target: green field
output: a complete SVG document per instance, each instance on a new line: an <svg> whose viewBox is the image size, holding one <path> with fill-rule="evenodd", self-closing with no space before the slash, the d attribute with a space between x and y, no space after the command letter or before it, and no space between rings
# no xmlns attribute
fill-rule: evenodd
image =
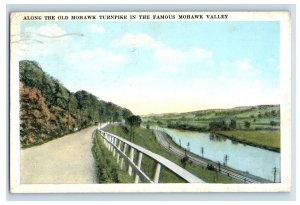
<svg viewBox="0 0 300 205"><path fill-rule="evenodd" d="M179 159L164 149L156 140L154 133L150 130L138 127L135 132L135 138L134 143L139 145L147 149L168 159L180 166L182 165ZM188 164L185 168L186 169L206 182L211 183L238 183L240 182L230 177L222 175L215 171L211 171L204 168L199 167L192 164ZM160 180L161 183L180 183L184 182L184 181L167 169L163 168L161 173ZM107 131L122 137L125 139L129 140L129 133L125 127L117 125L110 125L107 129ZM153 160L147 159L143 164L142 168L148 176L152 177L154 173L155 167Z"/></svg>
<svg viewBox="0 0 300 205"><path fill-rule="evenodd" d="M280 151L280 134L279 130L271 131L248 131L238 130L235 130L231 131L218 131L217 134L222 134L220 135L226 136L235 140L241 142L248 144L250 144L268 149L276 151Z"/></svg>
<svg viewBox="0 0 300 205"><path fill-rule="evenodd" d="M181 113L154 114L142 116L142 121L145 126L157 126L183 130L186 130L202 132L213 132L221 134L231 139L252 145L276 151L280 151L280 105L261 105L257 106L240 107L229 109L217 109L203 110L191 112Z"/></svg>

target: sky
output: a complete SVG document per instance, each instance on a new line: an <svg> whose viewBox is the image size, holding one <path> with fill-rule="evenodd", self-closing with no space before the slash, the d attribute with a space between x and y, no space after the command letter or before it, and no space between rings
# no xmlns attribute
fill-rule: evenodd
<svg viewBox="0 0 300 205"><path fill-rule="evenodd" d="M109 101L129 109L136 114L183 112L214 108L230 108L238 106L244 106L264 104L279 104L280 100L279 86L280 74L279 63L280 37L280 27L279 22L271 21L255 21L243 22L239 21L189 22L172 21L148 22L84 22L40 21L32 22L28 21L21 24L21 34L13 34L13 41L18 42L20 59L34 60L39 63L44 71L56 78L71 91L85 90L93 94L102 100Z"/></svg>

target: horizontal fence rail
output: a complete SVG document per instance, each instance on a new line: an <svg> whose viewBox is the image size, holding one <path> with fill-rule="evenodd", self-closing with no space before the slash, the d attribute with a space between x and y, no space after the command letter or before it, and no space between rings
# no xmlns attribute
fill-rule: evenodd
<svg viewBox="0 0 300 205"><path fill-rule="evenodd" d="M159 183L160 178L160 174L162 167L165 167L178 176L184 180L189 183L204 183L204 181L200 179L181 167L167 159L144 148L140 146L126 140L116 135L104 131L100 128L96 129L101 135L106 146L113 154L120 166L122 170L126 161L128 165L128 173L130 177L135 172L135 183L139 183L141 181L149 183ZM142 166L143 156L146 156L150 158L155 161L156 165L155 171L153 179L146 175L142 170ZM136 164L134 161L134 156L138 156ZM129 150L129 153L126 152Z"/></svg>

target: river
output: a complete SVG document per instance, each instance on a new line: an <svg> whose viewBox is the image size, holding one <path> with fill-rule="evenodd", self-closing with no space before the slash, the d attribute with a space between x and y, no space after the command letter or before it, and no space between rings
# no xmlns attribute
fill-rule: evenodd
<svg viewBox="0 0 300 205"><path fill-rule="evenodd" d="M227 166L270 180L274 181L274 174L273 172L275 166L276 168L276 182L280 182L280 153L275 152L260 148L247 145L242 143L238 143L224 137L220 137L209 133L204 133L189 131L184 131L173 129L163 128L159 128L168 134L172 137L173 141L185 148L198 155L202 155L201 149L203 148L203 157L216 161L224 162L225 155L228 155Z"/></svg>

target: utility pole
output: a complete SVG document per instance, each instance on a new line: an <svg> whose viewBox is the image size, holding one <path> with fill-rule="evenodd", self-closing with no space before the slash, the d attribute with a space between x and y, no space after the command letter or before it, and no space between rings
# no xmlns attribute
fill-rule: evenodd
<svg viewBox="0 0 300 205"><path fill-rule="evenodd" d="M226 153L224 156L224 166L227 166L227 163L229 159L229 157Z"/></svg>
<svg viewBox="0 0 300 205"><path fill-rule="evenodd" d="M221 170L221 162L219 161L217 162L218 168L219 173Z"/></svg>
<svg viewBox="0 0 300 205"><path fill-rule="evenodd" d="M275 166L273 169L274 179L274 183L276 183L276 182L277 168Z"/></svg>

